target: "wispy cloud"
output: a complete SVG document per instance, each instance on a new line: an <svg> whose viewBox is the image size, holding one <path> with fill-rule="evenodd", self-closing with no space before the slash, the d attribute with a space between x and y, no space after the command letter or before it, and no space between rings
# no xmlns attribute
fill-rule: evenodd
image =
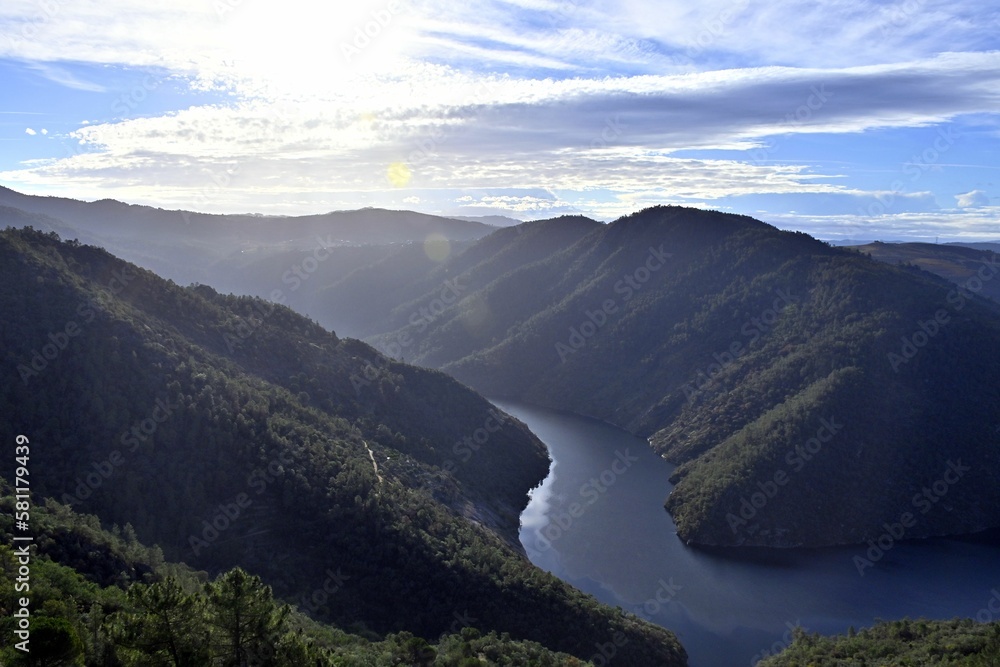
<svg viewBox="0 0 1000 667"><path fill-rule="evenodd" d="M54 65L39 63L31 64L31 69L39 75L57 84L73 89L82 91L102 93L107 91L106 86L92 82L83 80L65 69Z"/></svg>
<svg viewBox="0 0 1000 667"><path fill-rule="evenodd" d="M179 0L163 6L120 0L97 3L54 3L47 13L29 0L9 0L0 11L0 56L28 62L36 73L64 87L100 93L107 85L83 80L61 64L69 61L148 68L227 95L224 102L123 119L97 118L58 138L74 147L65 158L26 163L0 174L3 182L189 207L192 197L215 210L265 209L293 213L334 202L417 204L427 208L455 206L458 192L475 193L463 206L517 212L579 210L608 216L660 201L732 206L749 197L826 197L829 204L877 199L890 183L859 184L854 176L855 156L771 154L768 145L813 136L849 136L950 124L972 117L995 125L1000 101L1000 34L997 9L969 0L848 1L805 6L791 0L706 0L693 4L595 0L489 0L473 5L432 0L364 0L334 7L294 0L279 3ZM954 195L954 188L941 195L895 194L894 216L919 213L899 206L949 200L937 215L963 215L973 206L985 216L990 193ZM239 167L222 193L201 197L221 173ZM392 166L406 164L409 176L404 188L386 176ZM951 161L936 160L933 169L944 170Z"/></svg>

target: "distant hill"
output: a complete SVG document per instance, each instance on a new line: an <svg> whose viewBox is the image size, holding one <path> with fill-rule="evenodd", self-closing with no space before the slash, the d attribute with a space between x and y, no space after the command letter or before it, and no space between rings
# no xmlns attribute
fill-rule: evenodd
<svg viewBox="0 0 1000 667"><path fill-rule="evenodd" d="M485 394L514 398L605 419L651 439L654 448L679 465L668 505L683 540L700 545L820 546L877 539L908 512L914 524L905 527L905 537L960 534L1000 525L1000 307L978 295L921 270L885 264L746 217L676 207L650 209L605 225L577 218L533 223L499 231L429 269L400 261L399 274L387 263L369 271L374 282L369 292L364 271L328 288L323 294L331 316L363 301L358 325L380 349L411 362L440 368ZM525 234L534 234L532 244L546 245L542 256L516 252ZM935 486L948 497L920 498L925 489ZM447 285L461 286L461 292L452 298Z"/></svg>
<svg viewBox="0 0 1000 667"><path fill-rule="evenodd" d="M960 286L979 287L976 291L979 295L1000 302L1000 280L982 280L979 274L993 276L992 269L1000 264L1000 244L993 243L967 244L889 243L877 242L850 248L868 255L874 259L891 264L903 264L915 266L940 276Z"/></svg>
<svg viewBox="0 0 1000 667"><path fill-rule="evenodd" d="M601 637L616 641L618 655L631 664L684 665L686 655L670 632L600 604L530 564L517 543L518 518L527 501L526 492L546 475L549 463L543 446L523 425L444 374L392 362L361 342L340 337L284 307L248 297L223 296L206 286L182 288L94 247L60 241L50 233L10 230L0 233L0 379L0 439L11 444L18 433L31 438L31 489L39 505L46 496L100 517L105 526L131 524L139 541L160 546L166 558L217 574L238 565L264 579L280 598L305 602L311 615L364 635L407 631L431 640L470 624L590 660ZM343 584L315 603L332 572L343 573ZM0 476L13 480L13 456L0 462Z"/></svg>
<svg viewBox="0 0 1000 667"><path fill-rule="evenodd" d="M952 242L945 245L950 245L959 246L981 250L988 250L996 253L1000 253L1000 241L995 241L991 242Z"/></svg>
<svg viewBox="0 0 1000 667"><path fill-rule="evenodd" d="M324 253L330 247L391 244L461 242L481 238L495 229L486 224L403 211L370 208L291 217L252 215L216 215L127 204L109 199L87 202L64 198L27 195L0 186L0 226L22 226L26 216L41 215L51 220L38 228L71 234L83 242L98 244L126 259L183 284L198 282L217 284L229 273L228 262L241 262L243 253L314 252Z"/></svg>
<svg viewBox="0 0 1000 667"><path fill-rule="evenodd" d="M524 221L506 216L496 215L486 215L484 216L449 216L455 219L473 222L478 222L495 227L500 227L517 226Z"/></svg>

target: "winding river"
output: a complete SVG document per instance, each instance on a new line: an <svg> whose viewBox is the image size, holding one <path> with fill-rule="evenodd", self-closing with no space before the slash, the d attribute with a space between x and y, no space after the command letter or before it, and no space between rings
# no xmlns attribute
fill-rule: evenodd
<svg viewBox="0 0 1000 667"><path fill-rule="evenodd" d="M865 557L866 546L804 550L712 550L688 548L676 537L674 523L663 508L673 466L656 456L644 441L607 423L504 400L493 400L497 406L524 421L547 446L553 462L547 479L531 493L530 503L522 515L520 538L532 562L580 589L674 631L688 651L692 667L748 666L789 642L792 628L798 625L810 632L833 634L870 625L877 619L970 617L985 621L1000 619L1000 535L983 535L971 540L937 539L896 544L861 574L854 556Z"/></svg>

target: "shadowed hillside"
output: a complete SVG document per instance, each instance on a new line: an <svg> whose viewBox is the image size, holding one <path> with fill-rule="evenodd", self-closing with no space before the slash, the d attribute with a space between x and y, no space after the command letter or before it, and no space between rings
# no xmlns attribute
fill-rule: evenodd
<svg viewBox="0 0 1000 667"><path fill-rule="evenodd" d="M31 491L99 516L103 523L133 526L139 540L160 545L166 557L217 573L238 565L261 577L282 597L299 600L321 588L329 570L343 572L346 583L313 613L324 620L380 633L406 631L432 639L453 626L457 613L474 619L479 630L505 632L589 659L599 638L625 642L618 652L636 664L685 664L684 653L671 633L603 606L539 570L512 548L527 491L545 476L549 463L543 446L526 428L444 374L392 362L361 342L342 338L284 307L245 297L222 296L204 285L183 289L93 247L59 242L53 235L9 230L0 234L0 311L4 312L1 402L7 416L0 437L11 443L19 432L31 438ZM11 479L9 458L1 473Z"/></svg>

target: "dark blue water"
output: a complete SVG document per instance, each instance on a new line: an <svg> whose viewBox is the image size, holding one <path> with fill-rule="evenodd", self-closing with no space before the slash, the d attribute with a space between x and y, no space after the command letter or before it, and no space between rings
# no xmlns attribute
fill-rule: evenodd
<svg viewBox="0 0 1000 667"><path fill-rule="evenodd" d="M809 550L706 550L686 547L676 536L674 524L663 508L673 467L654 454L644 441L610 425L593 420L496 399L496 404L525 422L547 446L554 463L544 483L532 492L530 504L522 515L521 540L532 562L608 604L619 606L675 632L689 653L691 667L749 666L768 653L784 647L796 625L821 634L847 633L848 628L870 626L876 619L973 617L983 621L1000 619L1000 539L930 540L897 544L861 575L853 557L864 557L866 546Z"/></svg>

